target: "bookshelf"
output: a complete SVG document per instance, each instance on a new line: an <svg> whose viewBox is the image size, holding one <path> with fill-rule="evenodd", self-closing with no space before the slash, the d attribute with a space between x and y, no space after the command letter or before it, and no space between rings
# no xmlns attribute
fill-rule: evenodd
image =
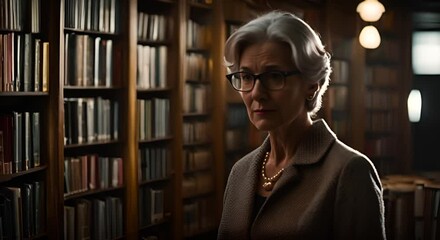
<svg viewBox="0 0 440 240"><path fill-rule="evenodd" d="M246 108L239 94L227 83L226 90L226 100L225 98L226 105L225 128L224 138L225 144L224 162L225 168L225 182L235 162L245 155L250 151L250 138L252 127L252 125L249 121ZM237 29L245 22L239 14L230 13L228 9L230 9L233 3L226 1L224 10L226 34L225 35L225 41ZM236 5L235 8L238 12L239 10L236 9L245 8L241 5Z"/></svg>
<svg viewBox="0 0 440 240"><path fill-rule="evenodd" d="M408 167L410 161L407 154L399 150L400 146L409 146L409 141L406 135L409 133L408 120L406 106L406 95L409 90L408 85L400 80L405 79L403 71L407 60L404 49L405 42L402 37L405 30L396 26L403 22L404 13L400 7L388 5L387 10L382 17L377 23L377 27L381 34L382 38L381 44L377 49L365 51L365 72L364 76L365 96L364 104L365 108L365 120L364 151L372 160L376 166L380 175L383 176L410 171Z"/></svg>
<svg viewBox="0 0 440 240"><path fill-rule="evenodd" d="M120 122L124 112L123 98L125 88L122 78L121 69L116 67L121 56L120 24L121 6L122 2L118 0L85 1L71 0L64 0L62 4L60 51L62 57L63 71L59 83L62 90L62 99L59 103L63 113L60 123L63 127L63 157L58 160L63 173L64 185L63 193L64 231L63 235L68 239L83 238L91 238L98 239L107 238L114 239L124 237L126 232L123 219L125 198L124 193L124 170L128 159L124 156L123 147L122 129L126 129Z"/></svg>
<svg viewBox="0 0 440 240"><path fill-rule="evenodd" d="M138 150L136 159L139 167L138 194L139 236L145 239L169 239L177 237L177 232L173 235L173 226L176 222L179 214L175 211L175 206L172 201L179 198L176 179L180 169L179 160L181 142L175 126L181 124L179 111L180 107L176 98L179 94L177 71L168 71L169 66L178 66L179 40L179 33L175 27L178 23L178 3L174 1L151 1L147 2L139 1L137 5L137 45L136 116Z"/></svg>
<svg viewBox="0 0 440 240"><path fill-rule="evenodd" d="M331 55L332 73L330 77L330 85L323 99L324 103L320 113L329 124L340 140L358 149L362 144L362 128L356 126L358 122L363 121L358 109L362 107L363 101L355 96L363 94L363 89L358 86L362 84L358 74L363 68L363 55L364 50L358 46L356 35L357 27L356 15L351 11L356 7L354 3L346 4L342 1L328 2L325 8L325 18L327 22L323 38L328 50ZM345 28L340 28L341 24L344 24Z"/></svg>
<svg viewBox="0 0 440 240"><path fill-rule="evenodd" d="M183 76L180 83L183 100L182 105L182 131L183 135L182 178L182 236L187 239L215 239L217 227L221 212L221 207L213 212L210 206L221 206L223 191L223 172L219 171L223 168L223 118L224 110L223 95L224 83L221 78L223 72L218 66L222 66L221 55L223 44L218 36L224 33L221 11L221 1L188 1L181 5L182 11L181 21L186 23L185 28L181 30L183 35L182 42L183 52Z"/></svg>
<svg viewBox="0 0 440 240"><path fill-rule="evenodd" d="M0 4L2 12L0 19L0 159L0 176L1 228L5 230L0 234L1 238L34 238L51 236L47 224L55 215L45 210L57 201L48 186L51 182L50 176L56 170L48 159L50 153L50 140L47 136L53 133L50 129L51 111L46 107L52 102L49 93L49 58L49 44L53 39L51 29L42 24L46 19L48 9L41 9L41 1L5 1Z"/></svg>
<svg viewBox="0 0 440 240"><path fill-rule="evenodd" d="M404 30L396 26L403 21L402 17L404 13L403 9L396 6L386 6L387 11L375 25L381 34L382 42L379 48L372 50L361 47L358 41L359 32L366 23L362 22L358 16L349 13L356 7L356 2L351 5L344 4L342 0L327 4L326 10L327 28L325 39L332 55L333 72L329 89L325 96L325 104L321 112L340 139L367 155L374 163L381 177L391 174L410 172L408 154L397 150L398 146L409 146L409 130L406 112L406 94L408 87L406 83L401 83L402 75L407 59L402 50L404 48L402 38ZM342 83L339 80L341 76L347 76L347 80ZM347 27L340 28L341 23Z"/></svg>

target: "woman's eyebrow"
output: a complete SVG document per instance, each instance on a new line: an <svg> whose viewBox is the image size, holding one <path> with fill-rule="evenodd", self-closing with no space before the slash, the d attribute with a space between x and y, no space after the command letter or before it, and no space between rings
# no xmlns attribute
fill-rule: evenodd
<svg viewBox="0 0 440 240"><path fill-rule="evenodd" d="M240 71L253 72L247 67L240 67L239 70Z"/></svg>
<svg viewBox="0 0 440 240"><path fill-rule="evenodd" d="M277 65L268 65L263 67L263 71L260 72L263 72L275 70L278 70L283 69L281 66ZM242 71L253 72L249 69L251 68L245 67L241 67L240 66L239 71Z"/></svg>

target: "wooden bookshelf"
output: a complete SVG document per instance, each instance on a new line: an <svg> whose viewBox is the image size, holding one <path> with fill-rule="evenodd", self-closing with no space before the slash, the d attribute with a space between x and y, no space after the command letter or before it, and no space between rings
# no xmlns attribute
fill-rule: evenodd
<svg viewBox="0 0 440 240"><path fill-rule="evenodd" d="M359 98L357 94L362 94L362 88L358 88L359 83L358 72L362 70L363 60L357 56L363 53L363 49L358 47L356 35L357 28L356 23L356 16L352 11L354 4L349 5L345 4L341 1L335 1L326 5L325 10L326 27L323 31L323 39L331 56L332 73L330 76L330 84L328 89L323 98L324 103L319 115L325 118L333 130L337 134L338 138L354 147L362 145L356 140L361 138L362 130L353 124L361 118L358 114L356 108L363 105ZM342 23L345 27L341 28Z"/></svg>
<svg viewBox="0 0 440 240"><path fill-rule="evenodd" d="M223 44L218 36L224 33L221 11L221 1L190 1L181 4L182 12L181 21L186 23L186 27L182 31L184 38L182 38L184 71L180 84L183 95L182 111L183 115L182 129L183 133L183 154L181 159L183 163L182 190L181 206L182 212L182 236L187 239L197 239L203 236L206 239L215 239L217 226L219 222L221 211L221 207L214 211L209 209L212 205L221 206L223 189L223 173L219 170L223 168L223 115L224 111L223 94L224 84L221 77L222 70L221 55Z"/></svg>
<svg viewBox="0 0 440 240"><path fill-rule="evenodd" d="M385 7L388 9L377 23L375 24L379 31L382 39L381 44L377 49L371 50L366 50L365 57L365 76L364 80L365 92L365 143L363 150L372 160L381 176L399 173L407 173L411 171L409 155L404 153L411 148L403 150L400 146L410 146L408 135L410 131L406 105L407 94L409 91L408 83L402 82L405 77L405 64L409 60L405 54L405 43L409 36L405 37L405 29L397 26L404 22L404 12L402 8L390 4Z"/></svg>
<svg viewBox="0 0 440 240"><path fill-rule="evenodd" d="M130 103L124 99L128 88L122 68L116 67L123 62L122 51L124 47L122 26L124 22L120 17L124 12L126 2L117 0L88 1L64 0L61 4L60 56L63 67L60 73L59 85L63 90L61 96L63 101L58 102L63 114L59 124L63 126L61 149L64 153L62 158L58 159L63 174L64 184L62 195L64 199L63 210L64 235L67 239L88 237L117 239L129 236L123 216L131 209L125 207L128 201L124 193L130 185L125 176L130 165L129 155L124 152L124 142L129 139L127 122L122 120L123 116L129 115Z"/></svg>
<svg viewBox="0 0 440 240"><path fill-rule="evenodd" d="M386 6L387 11L377 23L373 23L380 31L382 38L382 44L376 49L372 50L363 48L358 41L358 36L361 30L367 23L363 22L358 15L351 13L358 3L346 4L342 0L326 4L327 29L324 38L332 56L333 71L329 89L324 98L324 105L321 113L341 140L364 153L372 160L381 176L398 173L410 172L408 155L396 150L398 146L409 146L408 135L410 131L406 114L406 99L407 85L401 82L404 65L406 57L402 53L404 30L399 30L398 24L403 21L399 16L405 13L402 9L392 5ZM338 80L341 74L347 75L348 81L342 83ZM340 63L344 63L346 71L341 72ZM340 28L340 24L344 24L345 28Z"/></svg>
<svg viewBox="0 0 440 240"><path fill-rule="evenodd" d="M180 144L179 134L175 134L174 126L182 124L178 122L171 122L181 117L178 113L180 108L176 99L179 89L177 71L168 71L169 67L178 65L179 37L177 29L173 28L178 22L178 4L174 1L154 1L146 2L138 1L137 6L138 15L137 20L137 79L136 83L137 93L137 127L138 151L136 159L142 170L139 180L139 201L138 205L139 225L139 236L143 238L154 237L161 239L172 239L176 237L173 232L176 219L179 215L173 202L179 196L176 190L176 178L179 167L177 163L180 154L176 150ZM158 195L161 202L154 204L148 196ZM145 115L145 109L148 109L148 105L153 106L154 112ZM157 215L147 208L154 209L158 207L163 209ZM159 167L163 167L163 171L155 171ZM158 132L159 128L164 130Z"/></svg>
<svg viewBox="0 0 440 240"><path fill-rule="evenodd" d="M51 140L50 135L54 132L51 128L52 116L53 111L48 107L52 102L54 92L49 85L52 79L47 72L52 71L49 66L57 61L50 48L57 46L54 32L58 27L54 24L55 30L44 24L52 8L42 9L40 1L5 1L0 4L2 12L0 19L0 60L0 97L0 132L1 164L0 182L2 209L2 224L1 228L6 230L2 232L2 238L44 238L57 236L57 230L50 231L47 224L57 216L56 208L52 211L46 211L51 206L55 206L57 202L56 196L52 191L52 186L57 189L57 183L53 181L52 176L57 172L56 167L50 160L55 153L51 152ZM8 205L7 201L14 201L10 196L22 198L16 204ZM57 9L57 3L52 5ZM54 17L60 16L55 13Z"/></svg>

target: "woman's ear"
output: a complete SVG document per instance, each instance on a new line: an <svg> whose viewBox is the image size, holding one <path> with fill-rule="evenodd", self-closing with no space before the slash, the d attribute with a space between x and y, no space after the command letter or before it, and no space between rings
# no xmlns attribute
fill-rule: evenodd
<svg viewBox="0 0 440 240"><path fill-rule="evenodd" d="M307 90L307 98L308 100L312 100L316 96L320 89L319 83L313 83L315 84L310 84Z"/></svg>

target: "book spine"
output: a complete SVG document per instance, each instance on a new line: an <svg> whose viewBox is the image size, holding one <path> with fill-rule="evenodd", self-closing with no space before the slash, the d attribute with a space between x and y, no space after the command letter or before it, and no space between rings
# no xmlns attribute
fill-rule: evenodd
<svg viewBox="0 0 440 240"><path fill-rule="evenodd" d="M32 153L33 167L37 167L40 166L41 162L40 157L40 113L38 112L33 112L32 115Z"/></svg>
<svg viewBox="0 0 440 240"><path fill-rule="evenodd" d="M49 43L47 42L43 42L43 49L42 54L43 52L42 71L42 91L44 92L48 92L49 88Z"/></svg>
<svg viewBox="0 0 440 240"><path fill-rule="evenodd" d="M38 92L41 90L41 85L40 87L41 81L41 51L42 51L41 47L42 47L40 39L35 39L34 50L35 55L34 58L34 72L33 91Z"/></svg>
<svg viewBox="0 0 440 240"><path fill-rule="evenodd" d="M32 75L32 36L29 34L25 34L24 37L24 57L23 61L24 65L23 70L23 91L27 92L32 90L31 87L32 79L31 81Z"/></svg>
<svg viewBox="0 0 440 240"><path fill-rule="evenodd" d="M24 126L23 129L24 143L23 170L27 170L31 168L31 157L32 159L31 152L32 143L31 132L31 116L29 112L24 112L23 115L23 122Z"/></svg>
<svg viewBox="0 0 440 240"><path fill-rule="evenodd" d="M13 125L14 135L14 145L13 143L14 151L14 156L13 171L11 172L16 173L22 171L22 149L23 143L22 145L23 140L22 135L22 113L14 112L14 121Z"/></svg>

